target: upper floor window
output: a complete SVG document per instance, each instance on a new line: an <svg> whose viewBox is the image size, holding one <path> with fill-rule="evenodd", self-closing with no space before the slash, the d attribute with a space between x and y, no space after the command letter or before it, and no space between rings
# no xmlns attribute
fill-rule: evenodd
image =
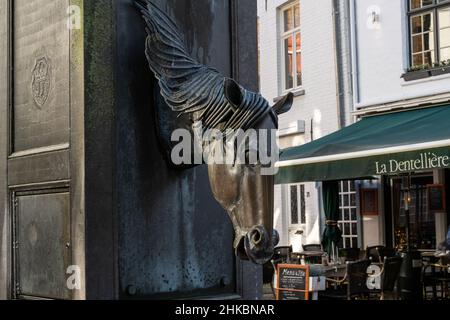
<svg viewBox="0 0 450 320"><path fill-rule="evenodd" d="M431 67L450 60L450 0L406 0L410 2L408 13L410 25L411 61L411 67L426 66Z"/></svg>
<svg viewBox="0 0 450 320"><path fill-rule="evenodd" d="M283 91L285 91L300 87L302 84L302 67L301 44L300 19L300 4L296 2L281 9L281 33L282 63L282 85Z"/></svg>

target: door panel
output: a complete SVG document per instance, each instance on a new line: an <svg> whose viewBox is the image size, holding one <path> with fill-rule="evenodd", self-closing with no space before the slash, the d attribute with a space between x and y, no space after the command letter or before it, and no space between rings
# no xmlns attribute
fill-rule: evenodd
<svg viewBox="0 0 450 320"><path fill-rule="evenodd" d="M40 154L17 158L11 158L9 162L9 185L14 186L35 183L40 183L49 181L68 180L70 176L69 169L69 150L62 150L55 152Z"/></svg>
<svg viewBox="0 0 450 320"><path fill-rule="evenodd" d="M17 295L62 299L70 299L70 293L66 285L66 271L70 263L70 205L69 201L70 197L68 191L59 193L38 194L18 194L16 198L15 222L16 260L16 283Z"/></svg>
<svg viewBox="0 0 450 320"><path fill-rule="evenodd" d="M14 152L62 144L69 143L69 30L66 25L67 19L66 12L70 1L36 0L14 0L14 29L14 74L13 141L12 148Z"/></svg>
<svg viewBox="0 0 450 320"><path fill-rule="evenodd" d="M11 71L9 83L10 97L8 115L9 124L8 171L8 183L12 212L8 215L12 221L11 295L15 298L31 297L36 298L71 299L73 295L66 285L67 276L66 271L71 262L72 254L71 243L70 158L70 103L71 31L67 26L69 0L9 0L10 10L9 34L11 54L8 61Z"/></svg>

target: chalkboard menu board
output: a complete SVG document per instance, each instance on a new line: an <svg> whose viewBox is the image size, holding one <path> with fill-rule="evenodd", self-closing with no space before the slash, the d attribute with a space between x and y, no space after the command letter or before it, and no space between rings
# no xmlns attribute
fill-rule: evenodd
<svg viewBox="0 0 450 320"><path fill-rule="evenodd" d="M434 212L445 212L446 210L445 193L445 189L444 185L429 185L427 186L428 194L428 201L429 211L433 213Z"/></svg>
<svg viewBox="0 0 450 320"><path fill-rule="evenodd" d="M277 300L308 300L309 288L309 266L286 264L279 264L277 268L277 294L276 296Z"/></svg>

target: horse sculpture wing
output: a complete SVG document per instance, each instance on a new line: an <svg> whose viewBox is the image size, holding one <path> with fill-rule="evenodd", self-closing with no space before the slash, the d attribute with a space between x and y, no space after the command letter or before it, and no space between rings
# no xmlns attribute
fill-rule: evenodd
<svg viewBox="0 0 450 320"><path fill-rule="evenodd" d="M151 69L159 81L162 96L174 112L187 113L200 112L197 119L201 119L207 127L214 127L231 116L233 112L233 106L225 99L223 90L224 78L218 71L201 64L190 57L178 28L172 20L154 4L148 0L141 0L136 3L140 9L147 26L146 55Z"/></svg>

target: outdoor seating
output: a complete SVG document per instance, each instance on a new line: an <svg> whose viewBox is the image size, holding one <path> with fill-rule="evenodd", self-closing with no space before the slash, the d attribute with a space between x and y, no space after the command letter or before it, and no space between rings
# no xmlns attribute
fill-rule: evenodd
<svg viewBox="0 0 450 320"><path fill-rule="evenodd" d="M402 257L385 257L384 259L382 275L381 276L381 299L384 300L386 293L395 293L396 285L400 271L402 263Z"/></svg>
<svg viewBox="0 0 450 320"><path fill-rule="evenodd" d="M370 296L377 295L380 300L385 300L387 296L390 299L397 300L397 291L396 293L397 286L397 282L399 275L402 263L402 257L384 257L382 269L380 276L380 290L370 290Z"/></svg>
<svg viewBox="0 0 450 320"><path fill-rule="evenodd" d="M379 256L381 259L382 260L386 257L395 257L397 253L395 249L393 248L385 247L383 246L378 248L378 252Z"/></svg>
<svg viewBox="0 0 450 320"><path fill-rule="evenodd" d="M290 255L290 262L294 264L301 264L302 260L301 262L303 256L302 253L296 252L292 252Z"/></svg>
<svg viewBox="0 0 450 320"><path fill-rule="evenodd" d="M273 260L277 263L289 263L290 261L290 256L293 250L292 246L278 246L280 247L276 247L274 250Z"/></svg>
<svg viewBox="0 0 450 320"><path fill-rule="evenodd" d="M322 263L322 257L323 253L322 246L321 244L305 244L307 245L302 245L303 251L303 258L304 256L306 262L309 263Z"/></svg>
<svg viewBox="0 0 450 320"><path fill-rule="evenodd" d="M422 279L423 293L424 299L428 299L435 300L438 298L438 292L442 296L442 289L441 285L438 280L438 276L440 272L436 270L436 264L424 264L422 272Z"/></svg>
<svg viewBox="0 0 450 320"><path fill-rule="evenodd" d="M449 267L450 267L444 256L444 259L440 258L438 262L428 263L424 264L422 275L423 291L425 299L429 298L431 293L431 299L449 299L450 297L449 291L450 281Z"/></svg>
<svg viewBox="0 0 450 320"><path fill-rule="evenodd" d="M325 291L320 293L319 299L328 300L351 300L357 298L367 298L369 293L366 285L368 276L367 269L371 263L370 260L359 260L361 261L347 262L346 267L346 273L343 279L339 280L327 279L328 281L340 285L336 288L329 288Z"/></svg>
<svg viewBox="0 0 450 320"><path fill-rule="evenodd" d="M302 245L303 250L306 251L322 251L322 245L320 244L305 244L307 245Z"/></svg>
<svg viewBox="0 0 450 320"><path fill-rule="evenodd" d="M345 248L343 249L339 249L339 256L345 258L345 262L350 261L356 261L360 259L360 254L361 250L358 248Z"/></svg>
<svg viewBox="0 0 450 320"><path fill-rule="evenodd" d="M365 258L370 260L374 262L378 262L378 263L382 264L383 262L384 257L391 257L395 256L395 249L386 247L381 245L376 245L378 246L368 246L366 249L366 253Z"/></svg>

